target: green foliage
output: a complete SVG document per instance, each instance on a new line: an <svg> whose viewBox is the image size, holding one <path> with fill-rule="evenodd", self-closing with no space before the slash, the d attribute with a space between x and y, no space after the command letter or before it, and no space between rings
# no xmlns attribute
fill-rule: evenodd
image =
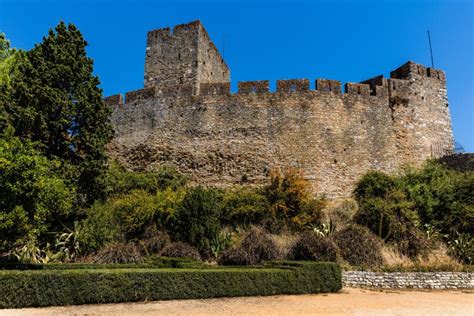
<svg viewBox="0 0 474 316"><path fill-rule="evenodd" d="M342 257L350 264L357 267L375 267L382 264L381 244L381 240L365 227L357 225L349 225L334 235L333 239L339 248Z"/></svg>
<svg viewBox="0 0 474 316"><path fill-rule="evenodd" d="M55 256L57 261L66 262L72 262L78 258L81 254L82 250L80 243L80 236L81 234L80 227L76 221L74 224L74 230L58 234L56 238L55 245L57 252Z"/></svg>
<svg viewBox="0 0 474 316"><path fill-rule="evenodd" d="M337 227L336 226L334 222L333 222L331 218L328 223L324 223L319 227L314 228L314 232L319 235L323 237L331 237L335 232Z"/></svg>
<svg viewBox="0 0 474 316"><path fill-rule="evenodd" d="M129 193L134 190L142 190L151 194L168 189L177 190L184 187L186 180L185 178L174 170L168 167L163 167L157 171L153 172L136 172L130 171L116 161L112 161L107 171L107 174L105 179L106 187L106 194L110 197Z"/></svg>
<svg viewBox="0 0 474 316"><path fill-rule="evenodd" d="M326 205L325 199L313 199L310 190L309 182L304 179L300 173L294 170L289 170L282 174L279 172L272 172L270 175L270 183L264 187L264 193L270 205L269 215L265 225L271 232L279 232L283 230L301 230L310 229L317 225L319 225L322 217L322 210Z"/></svg>
<svg viewBox="0 0 474 316"><path fill-rule="evenodd" d="M407 256L414 257L426 251L429 245L418 230L419 218L418 213L413 202L408 199L404 190L400 186L397 179L379 172L368 172L357 184L354 192L359 205L359 209L352 219L357 224L370 228L369 229L385 242L395 243L400 251Z"/></svg>
<svg viewBox="0 0 474 316"><path fill-rule="evenodd" d="M269 203L265 195L263 195L260 189L245 187L236 187L231 189L225 190L222 197L223 201L223 222L227 225L247 227L254 224L261 224L269 214Z"/></svg>
<svg viewBox="0 0 474 316"><path fill-rule="evenodd" d="M414 206L418 211L420 219L423 223L432 225L437 228L440 232L450 234L455 234L455 232L466 233L470 233L474 232L474 194L474 172L470 171L460 172L449 169L439 164L432 162L428 162L422 170L407 170L406 174L400 178L401 186L406 193L408 199L414 203Z"/></svg>
<svg viewBox="0 0 474 316"><path fill-rule="evenodd" d="M79 239L83 252L86 253L92 252L98 250L105 245L114 241L125 241L124 236L118 222L117 222L112 209L108 203L97 202L87 210L86 217L81 223L81 232Z"/></svg>
<svg viewBox="0 0 474 316"><path fill-rule="evenodd" d="M109 142L113 134L109 118L111 110L102 101L102 94L97 77L93 75L93 61L86 54L86 42L79 31L74 25L61 22L54 30L50 30L42 42L26 53L26 61L21 64L18 74L11 79L11 101L6 104L5 108L17 135L23 139L30 139L39 143L42 151L47 157L61 160L63 164L71 164L75 169L73 182L77 185L77 203L84 205L90 204L97 198L103 196L104 187L102 178L106 167L105 145Z"/></svg>
<svg viewBox="0 0 474 316"><path fill-rule="evenodd" d="M320 236L315 233L307 231L301 234L298 239L291 248L289 255L289 258L293 260L303 260L326 261L337 261L339 256L339 250L336 244L329 238Z"/></svg>
<svg viewBox="0 0 474 316"><path fill-rule="evenodd" d="M384 198L394 190L397 188L396 181L392 177L381 172L375 171L369 171L359 180L354 191L354 195L356 199L359 203L369 198Z"/></svg>
<svg viewBox="0 0 474 316"><path fill-rule="evenodd" d="M175 213L180 206L185 194L185 189L180 189L173 192L169 187L163 191L158 191L155 195L142 190L134 190L129 193L109 199L107 202L96 202L88 212L86 218L82 224L81 244L86 252L97 250L104 245L115 240L125 241L130 240L141 239L147 230L152 227L164 229L170 225L170 221L174 219Z"/></svg>
<svg viewBox="0 0 474 316"><path fill-rule="evenodd" d="M448 241L454 241L457 232L473 235L474 226L474 172L470 171L461 172L449 169L434 162L429 162L421 169L407 169L402 176L390 176L377 172L370 172L363 177L357 185L354 194L361 207L354 217L356 223L366 226L385 241L396 243L399 249L406 255L414 257L423 252L430 246L429 238L433 239L433 233L439 236L438 232L448 235ZM424 236L420 229L428 226L428 236Z"/></svg>
<svg viewBox="0 0 474 316"><path fill-rule="evenodd" d="M79 232L76 224L76 228L74 231L57 234L54 248L48 242L44 247L40 247L35 239L31 239L15 248L11 253L17 260L20 264L47 264L57 262L70 262L75 260L79 256L81 252L78 236Z"/></svg>
<svg viewBox="0 0 474 316"><path fill-rule="evenodd" d="M471 234L463 233L457 233L452 239L448 241L448 245L452 254L462 262L466 264L472 265L474 261L474 239Z"/></svg>
<svg viewBox="0 0 474 316"><path fill-rule="evenodd" d="M6 251L18 244L24 244L29 240L33 242L50 228L57 218L68 214L72 206L73 196L70 189L66 186L65 182L53 172L53 168L60 162L56 160L49 160L38 152L30 141L23 141L12 135L12 128L8 128L0 138L0 236L2 236L0 243L0 250Z"/></svg>
<svg viewBox="0 0 474 316"><path fill-rule="evenodd" d="M19 69L23 62L24 63L26 58L24 52L10 47L10 42L6 38L5 33L0 33L0 133L4 131L7 126L10 125L10 118L6 110L7 105L11 102L11 96L12 92L11 81L19 75Z"/></svg>
<svg viewBox="0 0 474 316"><path fill-rule="evenodd" d="M288 266L268 268L229 268L187 269L103 269L87 270L81 269L71 270L19 271L0 271L0 280L2 291L0 298L0 308L11 308L58 305L73 305L97 303L110 303L174 299L200 299L205 298L286 294L292 294L336 292L341 289L341 270L336 264L326 263L314 263L298 266Z"/></svg>
<svg viewBox="0 0 474 316"><path fill-rule="evenodd" d="M230 247L232 240L232 235L229 233L220 232L218 236L213 238L212 242L211 243L211 252L214 258L218 258L220 255L222 253L227 249Z"/></svg>
<svg viewBox="0 0 474 316"><path fill-rule="evenodd" d="M213 239L218 237L220 230L221 205L218 192L215 189L205 188L198 186L187 191L185 196L176 213L172 225L172 234L175 239L189 243L197 247L200 253L205 256L210 256L211 245Z"/></svg>

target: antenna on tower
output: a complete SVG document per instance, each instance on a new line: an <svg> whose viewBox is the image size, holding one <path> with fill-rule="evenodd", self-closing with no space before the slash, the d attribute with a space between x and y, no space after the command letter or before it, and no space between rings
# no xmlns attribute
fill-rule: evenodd
<svg viewBox="0 0 474 316"><path fill-rule="evenodd" d="M222 46L223 44L222 51L223 58L225 61L225 33L223 33L223 37L222 44L223 42Z"/></svg>
<svg viewBox="0 0 474 316"><path fill-rule="evenodd" d="M432 68L434 68L434 64L433 55L432 48L431 39L430 32L428 29L427 34L428 32L428 38L429 42L430 52L431 60Z"/></svg>

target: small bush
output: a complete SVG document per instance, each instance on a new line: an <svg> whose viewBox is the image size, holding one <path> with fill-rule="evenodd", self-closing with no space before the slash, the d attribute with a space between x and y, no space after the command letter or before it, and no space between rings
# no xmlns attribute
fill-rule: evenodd
<svg viewBox="0 0 474 316"><path fill-rule="evenodd" d="M462 262L466 264L472 265L474 261L474 239L471 234L463 233L458 233L453 237L448 242L449 249L451 254Z"/></svg>
<svg viewBox="0 0 474 316"><path fill-rule="evenodd" d="M411 258L414 258L418 256L427 254L431 246L431 244L428 240L416 227L412 229L408 229L401 235L396 243L397 247L401 253Z"/></svg>
<svg viewBox="0 0 474 316"><path fill-rule="evenodd" d="M198 260L202 259L199 253L195 248L188 244L181 242L175 242L170 244L161 252L161 256L175 258L186 258L191 259Z"/></svg>
<svg viewBox="0 0 474 316"><path fill-rule="evenodd" d="M156 229L156 227L152 226L146 230L143 236L143 239L138 242L141 247L142 254L147 256L153 254L160 254L171 242L169 235L165 232Z"/></svg>
<svg viewBox="0 0 474 316"><path fill-rule="evenodd" d="M334 235L333 238L340 250L341 256L350 264L354 266L371 267L382 265L381 240L366 228L358 225L349 225Z"/></svg>
<svg viewBox="0 0 474 316"><path fill-rule="evenodd" d="M221 212L218 192L213 189L207 189L199 186L189 190L186 194L176 213L171 225L174 239L188 243L196 247L202 255L211 256L211 245L213 239L218 238L220 230L220 220Z"/></svg>
<svg viewBox="0 0 474 316"><path fill-rule="evenodd" d="M259 264L267 260L274 260L279 258L280 253L278 247L272 238L260 228L253 227L238 246L231 248L223 253L218 262L223 265L252 265Z"/></svg>
<svg viewBox="0 0 474 316"><path fill-rule="evenodd" d="M290 260L303 260L326 261L337 261L339 256L339 250L337 246L333 241L326 237L319 236L312 232L305 232L300 235L298 239L292 247L289 254Z"/></svg>
<svg viewBox="0 0 474 316"><path fill-rule="evenodd" d="M311 192L310 183L304 179L301 173L291 169L282 174L278 171L275 171L270 174L270 183L262 189L270 205L269 212L264 221L264 225L271 233L279 233L283 231L295 231L304 230L320 224L322 216L322 210L326 205L325 199L314 199Z"/></svg>
<svg viewBox="0 0 474 316"><path fill-rule="evenodd" d="M238 226L247 227L254 224L260 224L268 214L269 204L265 196L262 194L260 189L245 187L237 187L225 191L223 195L223 220L224 224L233 226L234 228Z"/></svg>
<svg viewBox="0 0 474 316"><path fill-rule="evenodd" d="M87 217L82 223L82 228L80 240L84 252L88 253L99 249L108 243L115 241L122 241L120 242L148 239L144 235L149 227L156 227L162 230L168 227L173 217L185 194L185 190L181 189L174 191L168 188L163 191L158 191L154 195L142 190L135 190L124 195L114 197L105 202L96 202L87 212Z"/></svg>
<svg viewBox="0 0 474 316"><path fill-rule="evenodd" d="M226 266L227 265L235 265L239 266L252 265L252 261L250 258L250 256L243 248L239 247L234 247L225 251L219 256L218 260L218 264Z"/></svg>
<svg viewBox="0 0 474 316"><path fill-rule="evenodd" d="M131 244L117 243L113 243L99 250L96 254L92 255L92 263L108 264L117 263L142 263L143 259L138 249L135 245Z"/></svg>
<svg viewBox="0 0 474 316"><path fill-rule="evenodd" d="M243 240L241 246L250 256L252 264L260 263L266 260L273 260L278 259L279 253L278 247L274 241L269 234L267 234L264 230L254 227L249 232Z"/></svg>

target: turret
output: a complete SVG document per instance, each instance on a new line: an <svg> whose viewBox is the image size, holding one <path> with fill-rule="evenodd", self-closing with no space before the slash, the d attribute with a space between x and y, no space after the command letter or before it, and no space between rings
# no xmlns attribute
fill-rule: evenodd
<svg viewBox="0 0 474 316"><path fill-rule="evenodd" d="M155 30L148 32L146 54L144 84L145 88L156 87L156 89L165 91L176 90L186 90L191 92L191 94L198 94L200 85L202 84L221 83L229 83L230 79L230 71L220 54L200 22L201 21L195 21L190 23L175 26L173 30L166 28Z"/></svg>

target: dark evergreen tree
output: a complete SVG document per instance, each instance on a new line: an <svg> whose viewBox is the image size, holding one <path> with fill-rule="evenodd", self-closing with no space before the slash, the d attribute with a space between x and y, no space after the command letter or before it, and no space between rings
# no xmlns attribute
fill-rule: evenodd
<svg viewBox="0 0 474 316"><path fill-rule="evenodd" d="M101 196L103 189L103 176L106 164L105 146L114 134L109 120L110 110L102 101L102 91L99 87L99 78L93 75L93 60L86 55L87 43L78 29L73 25L60 22L43 40L27 53L27 61L20 68L20 74L12 79L12 101L7 109L17 136L38 142L45 155L50 158L59 158L63 163L63 173L76 185L80 204L86 205Z"/></svg>

